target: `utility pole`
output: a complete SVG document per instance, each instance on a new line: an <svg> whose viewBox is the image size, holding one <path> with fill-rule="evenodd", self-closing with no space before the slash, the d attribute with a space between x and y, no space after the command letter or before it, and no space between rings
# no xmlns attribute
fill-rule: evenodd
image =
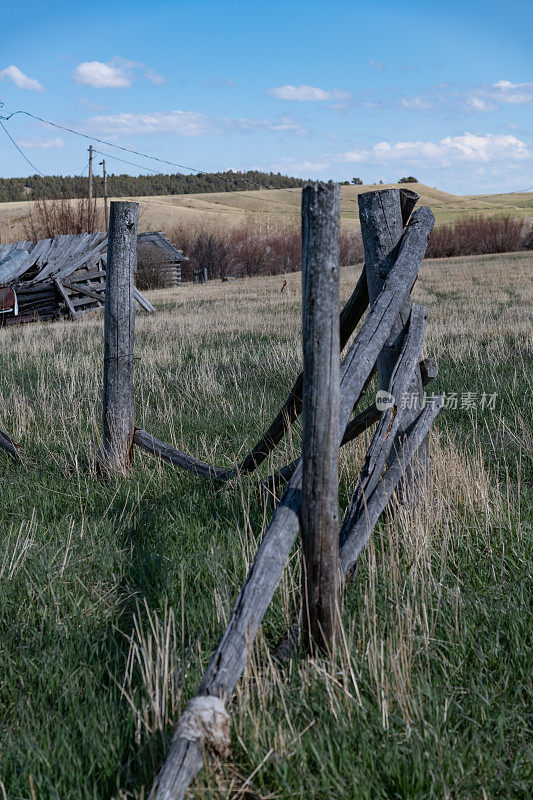
<svg viewBox="0 0 533 800"><path fill-rule="evenodd" d="M89 155L89 163L88 204L88 233L92 233L92 213L93 191L93 174L92 170L93 154L93 148L91 144L88 149Z"/></svg>
<svg viewBox="0 0 533 800"><path fill-rule="evenodd" d="M103 167L103 186L104 206L105 224L106 234L108 231L108 207L107 184L107 176L106 172L105 159L103 159L100 163Z"/></svg>

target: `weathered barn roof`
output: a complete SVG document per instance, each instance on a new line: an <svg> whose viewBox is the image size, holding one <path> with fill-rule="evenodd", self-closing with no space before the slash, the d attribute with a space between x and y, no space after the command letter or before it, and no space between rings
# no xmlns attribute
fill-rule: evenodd
<svg viewBox="0 0 533 800"><path fill-rule="evenodd" d="M74 318L82 313L103 307L105 298L105 273L107 254L107 234L100 232L90 234L62 235L36 242L24 241L0 245L0 285L11 285L15 290L18 302L18 315L5 320L13 322L29 320L35 318L47 319L64 315ZM168 241L161 232L150 232L138 235L138 244L146 244L163 250L166 261L175 263L189 260ZM135 288L135 298L146 311L155 310L139 290Z"/></svg>

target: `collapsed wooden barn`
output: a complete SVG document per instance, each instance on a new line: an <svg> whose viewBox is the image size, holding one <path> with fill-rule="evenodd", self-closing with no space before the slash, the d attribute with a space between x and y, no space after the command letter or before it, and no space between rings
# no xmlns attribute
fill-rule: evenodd
<svg viewBox="0 0 533 800"><path fill-rule="evenodd" d="M0 245L0 287L4 288L0 295L0 324L7 325L66 317L74 319L83 314L103 308L105 301L105 282L107 251L107 237L105 233L97 232L92 234L62 235L36 242L24 241ZM142 249L145 242L152 248L160 248L162 252L161 260L166 264L171 263L172 256L177 263L186 258L158 232L138 235L138 249ZM135 299L146 311L153 312L154 308L139 290L135 287Z"/></svg>

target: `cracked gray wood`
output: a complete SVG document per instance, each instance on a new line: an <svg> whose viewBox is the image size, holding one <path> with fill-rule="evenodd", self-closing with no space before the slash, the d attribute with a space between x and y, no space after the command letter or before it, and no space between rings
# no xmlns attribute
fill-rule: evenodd
<svg viewBox="0 0 533 800"><path fill-rule="evenodd" d="M285 402L266 432L239 465L239 472L250 472L256 469L266 458L283 437L290 426L298 417L302 409L302 397L303 373L300 373ZM344 350L347 343L361 319L368 305L368 294L365 268L364 266L362 272L351 296L341 311L339 325L340 351Z"/></svg>
<svg viewBox="0 0 533 800"><path fill-rule="evenodd" d="M104 334L103 444L101 457L108 469L123 470L128 467L134 428L133 395L132 393L134 328L135 320L134 289L134 275L137 253L136 245L137 239L136 233L138 214L138 204L133 202L116 201L111 203L106 276Z"/></svg>
<svg viewBox="0 0 533 800"><path fill-rule="evenodd" d="M420 447L421 442L425 440L433 422L443 405L443 398L439 396L431 399L413 423L393 461L389 466L368 501L364 512L347 531L347 536L340 553L340 569L342 582L354 569L358 559L365 545L370 537L379 517L389 502L407 468Z"/></svg>
<svg viewBox="0 0 533 800"><path fill-rule="evenodd" d="M358 482L345 513L340 534L341 545L345 540L347 531L364 511L367 502L380 479L384 468L395 442L397 431L405 427L404 419L408 412L402 408L402 398L410 385L415 368L419 373L418 360L423 344L427 311L422 305L413 302L407 326L407 330L398 359L393 369L388 386L391 404L384 410L366 455Z"/></svg>
<svg viewBox="0 0 533 800"><path fill-rule="evenodd" d="M309 183L302 190L302 331L303 353L302 458L302 499L301 522L302 546L302 597L304 641L309 653L318 648L326 651L334 642L338 619L338 520L339 382L339 324L340 186L331 183Z"/></svg>
<svg viewBox="0 0 533 800"><path fill-rule="evenodd" d="M414 192L404 189L389 189L362 193L358 197L360 219L366 266L369 297L371 303L377 298L395 260L406 218L410 213L419 196ZM402 345L410 312L410 298L407 297L399 313L398 319L378 359L379 388L386 391ZM404 495L406 500L413 501L427 482L427 444L423 444L416 465L407 471L404 486ZM423 392L421 376L417 370L406 392L413 398L411 408L405 409L403 427L398 431L400 437L417 415L423 404Z"/></svg>

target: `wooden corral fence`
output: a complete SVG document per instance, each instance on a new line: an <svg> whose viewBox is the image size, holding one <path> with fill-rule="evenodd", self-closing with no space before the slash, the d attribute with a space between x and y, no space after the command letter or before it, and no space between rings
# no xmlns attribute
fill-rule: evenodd
<svg viewBox="0 0 533 800"><path fill-rule="evenodd" d="M301 628L306 649L334 647L338 620L338 589L353 572L377 521L396 491L403 502L416 503L429 488L428 432L443 403L439 396L424 405L422 387L438 373L432 361L420 361L427 310L409 300L422 262L435 217L427 207L413 210L418 198L412 191L393 189L359 195L359 207L366 262L354 291L338 317L340 189L334 184L310 183L303 188L302 205L303 373L298 377L286 401L266 433L237 467L225 468L207 464L156 439L151 433L134 427L132 392L133 337L132 266L136 219L135 203L112 203L106 297L103 461L109 469L127 469L133 443L165 461L211 481L228 481L255 470L280 441L299 414L303 413L302 458L278 471L273 480L274 487L288 484L275 509L225 630L195 696L190 701L177 726L165 764L157 776L150 796L155 800L179 800L203 765L206 752L214 751L223 757L229 753L230 721L225 705L243 671L253 642L293 548L298 532L302 530L302 612L276 652L280 657L292 651ZM339 448L378 421L344 517L339 524L337 459ZM379 409L374 402L350 419L376 371L386 404ZM368 307L368 312L341 365L339 358ZM401 403L404 393L414 396L415 402Z"/></svg>
<svg viewBox="0 0 533 800"><path fill-rule="evenodd" d="M303 372L298 376L284 404L266 432L237 467L219 467L202 462L135 427L133 407L133 354L135 311L135 279L138 204L130 202L112 202L106 255L103 440L98 456L103 469L123 474L128 468L134 443L156 456L205 480L227 482L259 468L302 412L303 432L301 458L279 470L266 486L275 498L277 488L286 484L233 609L229 622L197 691L179 720L166 761L155 780L150 797L154 800L181 800L211 750L223 757L229 753L230 719L225 707L245 667L251 647L287 563L298 534L302 532L302 599L300 616L282 638L275 656L286 659L301 638L308 652L334 647L338 626L338 593L345 580L354 574L360 554L394 494L404 503L417 503L429 490L428 433L443 403L439 396L423 404L423 387L438 374L435 363L420 359L425 329L426 309L410 299L434 222L432 211L424 207L414 210L418 195L408 190L390 189L358 196L366 263L350 298L338 316L339 268L340 188L334 184L311 183L303 188L302 215ZM339 448L378 422L342 521L339 517L337 460ZM363 411L355 411L377 370L382 403L372 402ZM18 461L18 446L0 429L0 448ZM362 321L341 363L339 357ZM400 402L406 393L416 402Z"/></svg>

